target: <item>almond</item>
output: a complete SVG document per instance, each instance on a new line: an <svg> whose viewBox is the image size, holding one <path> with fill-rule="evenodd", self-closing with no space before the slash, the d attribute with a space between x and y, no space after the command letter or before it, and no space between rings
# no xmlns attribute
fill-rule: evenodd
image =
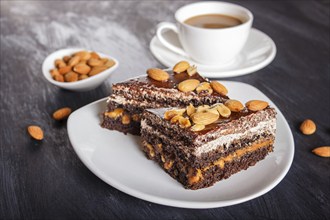
<svg viewBox="0 0 330 220"><path fill-rule="evenodd" d="M196 110L194 106L190 103L189 106L186 107L186 111L188 116L189 116L194 113L195 113Z"/></svg>
<svg viewBox="0 0 330 220"><path fill-rule="evenodd" d="M316 129L316 124L311 120L309 119L305 119L307 120L303 121L300 127L301 132L306 135L311 135L311 134L315 133Z"/></svg>
<svg viewBox="0 0 330 220"><path fill-rule="evenodd" d="M211 87L210 83L206 82L202 82L204 83L199 84L196 89L197 93L201 95L207 95L212 94L213 90Z"/></svg>
<svg viewBox="0 0 330 220"><path fill-rule="evenodd" d="M181 61L177 63L173 68L173 72L178 73L180 73L186 71L190 66L190 64L186 61Z"/></svg>
<svg viewBox="0 0 330 220"><path fill-rule="evenodd" d="M38 126L34 125L29 125L31 126L28 126L27 130L30 136L36 140L42 140L44 136L43 130Z"/></svg>
<svg viewBox="0 0 330 220"><path fill-rule="evenodd" d="M73 67L73 71L77 72L75 73L83 74L87 74L91 71L91 67L85 64L81 63L79 64L78 64Z"/></svg>
<svg viewBox="0 0 330 220"><path fill-rule="evenodd" d="M191 129L193 131L200 131L204 129L205 129L205 125L197 124L196 124L192 126Z"/></svg>
<svg viewBox="0 0 330 220"><path fill-rule="evenodd" d="M198 106L196 110L196 112L203 112L210 108L210 106L208 105L201 105L203 106Z"/></svg>
<svg viewBox="0 0 330 220"><path fill-rule="evenodd" d="M100 59L100 56L95 52L91 52L90 54L91 56L91 60L92 58L95 59Z"/></svg>
<svg viewBox="0 0 330 220"><path fill-rule="evenodd" d="M76 56L72 57L68 62L69 67L70 66L74 66L79 63L80 59L81 59L80 56Z"/></svg>
<svg viewBox="0 0 330 220"><path fill-rule="evenodd" d="M172 160L168 160L170 161L166 161L164 164L164 168L167 170L169 170L173 165L174 161Z"/></svg>
<svg viewBox="0 0 330 220"><path fill-rule="evenodd" d="M64 75L65 74L71 71L71 66L66 66L62 67L58 70L60 74Z"/></svg>
<svg viewBox="0 0 330 220"><path fill-rule="evenodd" d="M213 108L206 109L206 112L209 112L215 114L219 116L219 111L218 113L217 107L213 107Z"/></svg>
<svg viewBox="0 0 330 220"><path fill-rule="evenodd" d="M268 102L263 101L259 100L252 100L248 101L245 105L250 111L259 111L264 109L269 106Z"/></svg>
<svg viewBox="0 0 330 220"><path fill-rule="evenodd" d="M213 90L221 95L225 96L226 94L227 96L228 91L226 87L217 81L212 81L210 84Z"/></svg>
<svg viewBox="0 0 330 220"><path fill-rule="evenodd" d="M181 118L185 118L181 115L175 115L175 116L171 118L170 123L174 124L174 123L178 122Z"/></svg>
<svg viewBox="0 0 330 220"><path fill-rule="evenodd" d="M87 51L80 51L74 54L74 56L76 56L80 58L80 60L87 60L91 58L91 54Z"/></svg>
<svg viewBox="0 0 330 220"><path fill-rule="evenodd" d="M166 72L160 69L156 68L151 68L147 70L147 73L149 77L157 81L167 81L169 78L169 74Z"/></svg>
<svg viewBox="0 0 330 220"><path fill-rule="evenodd" d="M99 74L99 73L105 71L103 70L109 69L105 66L95 66L97 67L93 67L89 73L89 74L87 75L92 76Z"/></svg>
<svg viewBox="0 0 330 220"><path fill-rule="evenodd" d="M81 74L78 76L78 80L81 80L89 78L90 77L86 74Z"/></svg>
<svg viewBox="0 0 330 220"><path fill-rule="evenodd" d="M56 59L55 61L55 65L57 68L61 68L66 66L66 63L61 59Z"/></svg>
<svg viewBox="0 0 330 220"><path fill-rule="evenodd" d="M194 64L193 66L190 66L187 70L187 74L190 76L192 76L197 73L197 68Z"/></svg>
<svg viewBox="0 0 330 220"><path fill-rule="evenodd" d="M50 69L50 73L53 78L57 75L60 75L59 71L56 69L52 69L51 71Z"/></svg>
<svg viewBox="0 0 330 220"><path fill-rule="evenodd" d="M173 109L166 111L164 114L164 118L165 120L169 120L173 118L173 117L177 115L181 115L187 110L185 109Z"/></svg>
<svg viewBox="0 0 330 220"><path fill-rule="evenodd" d="M53 113L53 117L54 119L59 121L64 119L68 117L71 113L72 112L71 108L67 107L65 107L57 110Z"/></svg>
<svg viewBox="0 0 330 220"><path fill-rule="evenodd" d="M64 56L63 59L63 60L66 64L71 58L71 56Z"/></svg>
<svg viewBox="0 0 330 220"><path fill-rule="evenodd" d="M189 119L184 117L180 117L182 118L179 118L179 124L181 128L187 128L191 126L191 123Z"/></svg>
<svg viewBox="0 0 330 220"><path fill-rule="evenodd" d="M59 82L64 82L64 78L63 75L55 75L54 80L55 80Z"/></svg>
<svg viewBox="0 0 330 220"><path fill-rule="evenodd" d="M100 59L104 64L110 60L107 58L100 58Z"/></svg>
<svg viewBox="0 0 330 220"><path fill-rule="evenodd" d="M227 100L225 103L225 107L226 105L230 110L230 111L234 112L238 112L244 109L244 108L243 104L239 101L238 100L230 99L231 100Z"/></svg>
<svg viewBox="0 0 330 220"><path fill-rule="evenodd" d="M101 60L93 58L92 58L88 60L88 65L93 67L94 66L102 66L103 64L103 62Z"/></svg>
<svg viewBox="0 0 330 220"><path fill-rule="evenodd" d="M190 92L196 89L196 88L200 83L200 81L196 79L188 79L183 81L178 84L178 90L182 92Z"/></svg>
<svg viewBox="0 0 330 220"><path fill-rule="evenodd" d="M64 78L67 83L68 82L73 82L78 81L78 74L72 71L69 72L64 75Z"/></svg>
<svg viewBox="0 0 330 220"><path fill-rule="evenodd" d="M216 105L218 106L216 107L219 113L222 117L228 118L231 114L231 110L223 104L218 104L220 105Z"/></svg>
<svg viewBox="0 0 330 220"><path fill-rule="evenodd" d="M312 150L313 153L319 156L324 157L330 157L330 146L321 146L323 147L319 147Z"/></svg>
<svg viewBox="0 0 330 220"><path fill-rule="evenodd" d="M108 69L109 68L115 65L115 61L110 59L111 60L107 60L104 64L104 67L105 65Z"/></svg>
<svg viewBox="0 0 330 220"><path fill-rule="evenodd" d="M206 125L214 123L219 117L219 115L209 112L197 112L191 115L191 117L192 121L196 124Z"/></svg>

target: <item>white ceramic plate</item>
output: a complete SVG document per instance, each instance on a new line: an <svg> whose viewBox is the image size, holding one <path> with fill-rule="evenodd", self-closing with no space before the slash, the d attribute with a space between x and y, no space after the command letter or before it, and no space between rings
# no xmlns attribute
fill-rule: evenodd
<svg viewBox="0 0 330 220"><path fill-rule="evenodd" d="M277 126L275 146L274 152L270 153L264 160L244 171L238 173L225 180L218 182L214 186L196 191L184 189L182 185L175 180L166 173L154 162L147 159L139 148L140 144L140 137L129 135L125 135L116 131L111 131L100 127L100 113L104 111L106 106L106 98L100 100L90 104L77 110L71 114L68 120L68 132L71 143L77 154L82 161L91 171L105 182L123 192L141 199L156 203L170 206L190 208L210 208L227 206L244 202L262 195L270 190L278 184L284 177L290 168L294 154L294 145L292 133L284 117L280 111L264 94L254 87L247 84L236 82L223 81L222 83L228 87L230 97L246 102L251 99L259 99L268 101L271 106L275 107L278 113L277 118Z"/></svg>
<svg viewBox="0 0 330 220"><path fill-rule="evenodd" d="M276 46L273 40L268 36L264 33L256 29L252 28L246 44L239 55L230 63L225 66L210 66L198 63L190 58L182 56L174 52L169 50L161 44L157 37L155 35L152 39L149 46L152 53L158 61L167 67L171 68L180 60L187 60L192 64L196 65L200 74L205 77L212 78L219 78L232 77L244 75L254 72L268 65L274 58L276 54ZM177 35L172 31L168 31L163 34L166 39L170 42L178 47L182 47L180 43Z"/></svg>

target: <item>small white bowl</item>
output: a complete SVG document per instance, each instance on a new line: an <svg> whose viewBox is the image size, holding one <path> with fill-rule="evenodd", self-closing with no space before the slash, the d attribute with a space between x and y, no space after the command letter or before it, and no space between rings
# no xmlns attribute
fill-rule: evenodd
<svg viewBox="0 0 330 220"><path fill-rule="evenodd" d="M58 50L47 56L42 65L42 71L45 78L52 84L64 89L81 92L82 91L86 91L91 90L97 87L103 83L119 65L118 60L108 55L97 52L96 53L100 55L100 57L114 60L115 65L101 72L100 73L89 78L74 82L59 82L53 79L50 73L50 70L56 68L54 63L56 59L60 59L65 56L69 56L76 52L84 50L87 51L91 51L83 48L69 48L67 49L62 49Z"/></svg>

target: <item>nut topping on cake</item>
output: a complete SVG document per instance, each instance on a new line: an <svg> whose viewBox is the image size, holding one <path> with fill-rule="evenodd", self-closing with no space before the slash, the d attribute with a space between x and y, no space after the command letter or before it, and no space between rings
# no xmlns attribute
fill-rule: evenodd
<svg viewBox="0 0 330 220"><path fill-rule="evenodd" d="M250 111L259 111L265 109L267 106L268 108L268 103L264 101L256 100L252 100L248 101L245 105Z"/></svg>
<svg viewBox="0 0 330 220"><path fill-rule="evenodd" d="M188 79L183 81L178 84L178 90L182 91L183 92L190 92L196 89L197 87L200 83L200 81L196 79Z"/></svg>
<svg viewBox="0 0 330 220"><path fill-rule="evenodd" d="M190 66L187 70L187 74L190 76L192 76L197 73L197 68L194 64L193 66Z"/></svg>
<svg viewBox="0 0 330 220"><path fill-rule="evenodd" d="M177 63L173 68L173 72L178 73L180 73L186 71L190 66L190 64L186 61L181 61Z"/></svg>
<svg viewBox="0 0 330 220"><path fill-rule="evenodd" d="M222 117L228 118L231 114L231 110L223 104L220 104L216 106L216 108L219 113Z"/></svg>
<svg viewBox="0 0 330 220"><path fill-rule="evenodd" d="M231 100L227 100L225 103L225 107L226 106L233 112L238 112L244 109L244 108L243 104L239 101L238 100L230 99Z"/></svg>
<svg viewBox="0 0 330 220"><path fill-rule="evenodd" d="M213 90L221 95L225 95L223 96L227 95L228 91L226 87L217 81L212 81L210 84Z"/></svg>
<svg viewBox="0 0 330 220"><path fill-rule="evenodd" d="M189 106L186 107L186 111L188 116L193 115L191 114L195 113L196 110L194 106L190 103Z"/></svg>
<svg viewBox="0 0 330 220"><path fill-rule="evenodd" d="M169 74L166 72L160 69L156 68L151 68L147 70L147 73L149 77L157 81L167 81L169 78Z"/></svg>
<svg viewBox="0 0 330 220"><path fill-rule="evenodd" d="M197 88L196 89L197 94L206 95L212 94L213 90L211 87L210 83L206 82L202 82L204 83L199 84Z"/></svg>
<svg viewBox="0 0 330 220"><path fill-rule="evenodd" d="M219 116L219 115L206 111L204 112L197 112L191 115L191 119L195 124L208 125L213 123L218 120Z"/></svg>
<svg viewBox="0 0 330 220"><path fill-rule="evenodd" d="M164 117L166 120L171 120L174 116L179 115L181 115L187 110L183 109L172 109L170 110L165 112Z"/></svg>
<svg viewBox="0 0 330 220"><path fill-rule="evenodd" d="M197 124L196 124L191 127L191 131L200 131L204 129L205 129L205 125Z"/></svg>

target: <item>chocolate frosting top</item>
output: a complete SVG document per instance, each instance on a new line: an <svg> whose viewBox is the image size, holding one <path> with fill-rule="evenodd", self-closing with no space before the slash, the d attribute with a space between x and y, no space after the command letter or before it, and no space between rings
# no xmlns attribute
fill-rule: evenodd
<svg viewBox="0 0 330 220"><path fill-rule="evenodd" d="M147 76L143 76L136 78L128 80L117 84L126 84L145 85L150 85L154 86L158 88L173 89L177 88L177 85L181 82L188 79L196 79L200 81L201 82L209 82L209 80L208 79L203 77L197 73L191 76L188 75L186 71L181 73L173 73L173 71L165 71L170 74L168 75L170 76L168 80L166 81L158 81L151 78ZM219 96L228 99L228 97L226 96L220 95L220 94L213 91L212 96ZM180 91L178 90L178 92L182 92Z"/></svg>

